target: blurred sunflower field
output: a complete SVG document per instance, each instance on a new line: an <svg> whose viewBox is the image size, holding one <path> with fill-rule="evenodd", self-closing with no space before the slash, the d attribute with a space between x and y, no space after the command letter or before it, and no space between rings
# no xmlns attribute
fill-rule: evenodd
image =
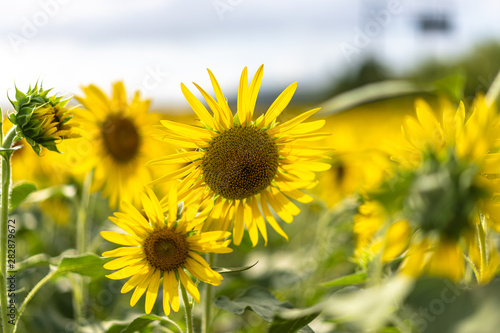
<svg viewBox="0 0 500 333"><path fill-rule="evenodd" d="M301 67L284 55L264 65L251 59L236 70L229 49L217 50L223 59L208 61L200 71L199 59L182 56L181 48L169 82L182 77L158 104L152 91L167 74L147 66L147 75L136 86L126 72L127 65L119 56L107 63L111 75L115 64L124 75L108 81L84 63L67 82L83 75L78 89L50 85L42 78L26 85L16 82L0 100L1 112L0 316L1 332L160 333L245 333L424 332L495 333L500 325L500 108L500 45L494 41L480 43L459 56L429 57L402 70L388 54L384 63L376 56L378 35L371 30L374 21L389 32L410 9L407 2L389 1L382 7L359 7L361 20L352 38L338 45L346 63L357 62L326 83L316 75L329 71L321 61ZM448 33L453 29L446 16L422 16L417 23L423 33ZM215 0L212 5L221 23L245 8L244 2ZM56 1L39 2L47 15L65 7ZM9 34L11 46L28 48L36 44ZM33 15L33 27L42 33L45 26ZM182 104L168 103L171 97L182 98ZM302 69L321 69L305 75ZM238 54L238 65L247 57Z"/></svg>

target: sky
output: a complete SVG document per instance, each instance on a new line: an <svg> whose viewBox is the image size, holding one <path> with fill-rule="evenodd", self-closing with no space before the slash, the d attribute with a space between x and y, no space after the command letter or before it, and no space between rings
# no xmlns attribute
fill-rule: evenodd
<svg viewBox="0 0 500 333"><path fill-rule="evenodd" d="M0 106L9 109L7 93L13 96L14 84L23 91L40 79L45 88L53 87L62 94L81 94L81 85L96 84L108 93L114 80L123 80L129 92L139 89L144 96L152 99L154 108L169 105L187 107L180 89L181 81L194 89L190 82L195 82L212 92L206 68L210 68L217 78L223 90L230 99L236 95L240 72L247 65L250 76L264 63L263 89L277 94L292 82L299 81L297 94L306 95L322 89L358 64L369 55L373 55L396 71L408 69L424 59L454 57L481 41L500 37L500 2L492 0L475 1L469 0L442 1L410 0L211 0L146 0L142 1L124 0L38 0L34 1L2 0L0 4ZM418 18L424 13L448 15L452 29L446 33L419 33L417 26Z"/></svg>

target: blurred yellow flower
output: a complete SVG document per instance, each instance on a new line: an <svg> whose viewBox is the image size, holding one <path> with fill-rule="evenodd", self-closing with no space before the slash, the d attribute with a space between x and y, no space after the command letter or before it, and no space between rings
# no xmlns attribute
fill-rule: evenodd
<svg viewBox="0 0 500 333"><path fill-rule="evenodd" d="M366 268L368 263L374 260L376 256L381 255L380 259L384 263L390 262L401 255L406 250L410 240L411 234L411 230L408 221L399 219L393 221L389 221L389 216L382 205L376 201L367 201L358 207L358 212L354 217L353 232L354 232L356 248L355 247L354 261L358 263L361 267Z"/></svg>
<svg viewBox="0 0 500 333"><path fill-rule="evenodd" d="M267 234L265 220L281 235L288 239L285 233L274 218L269 205L285 222L290 223L300 210L289 198L306 204L313 199L299 190L315 186L315 172L327 170L331 165L318 161L327 150L310 144L326 135L315 132L326 123L322 120L305 123L303 122L319 110L311 110L281 124L277 122L277 118L288 105L297 87L297 83L291 84L275 101L266 112L254 121L254 110L263 75L263 66L261 66L248 86L247 67L242 73L238 91L237 112L234 116L220 87L213 74L209 71L210 78L215 92L216 100L195 84L212 111L213 116L194 95L181 83L181 89L190 106L200 119L202 127L198 127L169 121L162 121L164 128L160 140L186 149L179 153L151 160L150 164L186 163L185 167L160 177L156 182L178 179L182 180L179 186L179 198L188 203L191 198L208 189L215 201L214 211L205 228L213 230L229 230L233 223L233 240L236 245L240 245L246 225L251 241L254 246L258 243L259 231L267 244Z"/></svg>
<svg viewBox="0 0 500 333"><path fill-rule="evenodd" d="M479 264L474 270L484 272L476 275L479 283L484 283L491 279L498 266L498 254L491 254L492 261L478 260L473 246L486 246L486 244L472 244L482 233L487 234L489 227L497 228L498 214L493 198L500 193L497 180L500 169L500 117L494 107L487 104L481 95L476 98L468 116L462 102L455 113L450 103L444 101L441 105L442 117L440 121L427 103L421 100L416 101L416 119L408 117L403 126L403 131L408 143L392 156L399 164L395 179L399 179L404 198L391 201L401 201L401 214L407 218L414 230L407 252L401 266L401 272L415 276L425 273L442 276L457 281L464 277L466 256L468 251L474 265ZM484 215L484 224L480 222L480 215ZM395 182L391 180L387 184L394 187Z"/></svg>
<svg viewBox="0 0 500 333"><path fill-rule="evenodd" d="M73 163L77 171L87 171L94 169L94 177L92 187L93 191L102 190L104 196L109 198L109 206L115 208L121 200L129 201L135 204L139 204L139 194L143 186L153 179L152 171L145 164L160 153L165 152L165 148L161 147L156 140L152 139L153 127L159 119L157 115L148 113L150 101L141 99L137 91L131 101L127 101L126 91L122 82L115 82L113 86L113 92L110 100L96 85L90 85L82 88L86 96L77 96L76 99L86 108L79 113L78 121L80 121L83 132L82 138L76 142L66 158Z"/></svg>
<svg viewBox="0 0 500 333"><path fill-rule="evenodd" d="M372 150L367 151L355 152L334 152L331 162L332 167L327 171L320 174L319 179L319 184L314 190L326 203L328 207L332 207L340 201L350 195L369 189L376 187L382 181L386 175L387 170L390 166L391 162L388 155L380 151Z"/></svg>
<svg viewBox="0 0 500 333"><path fill-rule="evenodd" d="M101 231L102 237L111 242L123 246L103 253L104 257L118 257L104 265L104 269L117 270L106 277L116 280L130 278L123 286L121 292L126 293L135 289L129 305L134 306L145 292L146 294L145 313L150 313L156 301L161 280L163 276L163 309L166 315L170 314L171 309L177 312L179 308L179 281L196 302L200 303L200 294L197 286L187 274L185 269L198 280L214 285L219 285L223 279L220 274L212 270L200 254L207 253L228 253L233 250L227 247L231 240L224 240L231 235L225 231L200 232L201 226L214 206L211 199L202 210L200 201L194 202L182 211L178 211L177 194L173 186L169 194L168 211L165 216L159 201L154 193L149 189L141 197L145 216L128 202L122 202L121 212L117 212L109 219L128 234L109 231Z"/></svg>

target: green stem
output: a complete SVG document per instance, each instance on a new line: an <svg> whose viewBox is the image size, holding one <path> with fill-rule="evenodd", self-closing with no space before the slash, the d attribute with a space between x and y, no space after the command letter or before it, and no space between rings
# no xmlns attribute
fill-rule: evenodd
<svg viewBox="0 0 500 333"><path fill-rule="evenodd" d="M205 282L204 291L204 310L202 316L202 333L211 333L211 312L212 308L213 288L211 284ZM213 267L215 264L215 258L216 258L214 253L209 253L207 260L210 267Z"/></svg>
<svg viewBox="0 0 500 333"><path fill-rule="evenodd" d="M17 126L13 126L8 132L4 138L3 137L2 147L6 149L11 147L13 143L13 140L16 135L16 130Z"/></svg>
<svg viewBox="0 0 500 333"><path fill-rule="evenodd" d="M9 201L10 197L11 181L11 164L10 159L13 151L2 151L1 165L2 171L1 213L0 228L0 303L3 332L6 333L11 332L11 327L8 323L7 311L6 310L8 305L7 292L7 250L8 228ZM13 126L2 141L2 148L6 149L11 148L16 132L16 126Z"/></svg>
<svg viewBox="0 0 500 333"><path fill-rule="evenodd" d="M181 288L181 292L183 300L185 310L186 318L186 333L193 333L193 324L192 309L192 305L189 300L187 293L184 286L183 286L181 282L180 286Z"/></svg>
<svg viewBox="0 0 500 333"><path fill-rule="evenodd" d="M93 177L93 172L91 171L86 174L82 187L81 200L78 206L76 226L77 224L76 237L76 245L78 253L82 254L86 252L88 247L87 234L88 233L87 226L87 214L89 209L90 195L90 189ZM75 311L75 320L79 323L83 317L83 310L86 305L86 290L82 276L74 276L73 287L73 307Z"/></svg>
<svg viewBox="0 0 500 333"><path fill-rule="evenodd" d="M77 233L76 246L79 253L82 254L86 252L87 248L87 212L89 207L90 197L90 189L92 181L93 175L92 171L86 174L82 188L81 201L78 208L77 219Z"/></svg>
<svg viewBox="0 0 500 333"><path fill-rule="evenodd" d="M20 320L19 320L25 309L27 305L41 287L51 279L57 272L57 270L54 270L48 274L33 287L33 289L29 292L18 311L18 315L14 328L13 333L17 332L18 324Z"/></svg>
<svg viewBox="0 0 500 333"><path fill-rule="evenodd" d="M500 94L500 71L499 71L496 76L488 91L487 92L485 97L487 105L492 105Z"/></svg>

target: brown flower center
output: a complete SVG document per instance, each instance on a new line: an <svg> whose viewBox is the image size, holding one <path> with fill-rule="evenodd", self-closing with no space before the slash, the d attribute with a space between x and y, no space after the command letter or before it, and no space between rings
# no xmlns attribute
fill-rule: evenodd
<svg viewBox="0 0 500 333"><path fill-rule="evenodd" d="M279 158L278 148L271 137L264 131L252 126L236 126L224 132L213 139L206 151L202 165L204 180L209 187L216 193L227 199L239 200L253 196L269 186L277 173Z"/></svg>
<svg viewBox="0 0 500 333"><path fill-rule="evenodd" d="M113 157L116 162L125 163L133 159L138 153L140 145L140 137L135 124L128 118L117 115L112 115L107 117L101 128L103 137L104 144L109 154Z"/></svg>
<svg viewBox="0 0 500 333"><path fill-rule="evenodd" d="M146 259L151 266L158 269L163 272L176 270L184 265L188 256L189 246L185 236L167 227L162 228L164 229L154 230L145 241L143 245Z"/></svg>

